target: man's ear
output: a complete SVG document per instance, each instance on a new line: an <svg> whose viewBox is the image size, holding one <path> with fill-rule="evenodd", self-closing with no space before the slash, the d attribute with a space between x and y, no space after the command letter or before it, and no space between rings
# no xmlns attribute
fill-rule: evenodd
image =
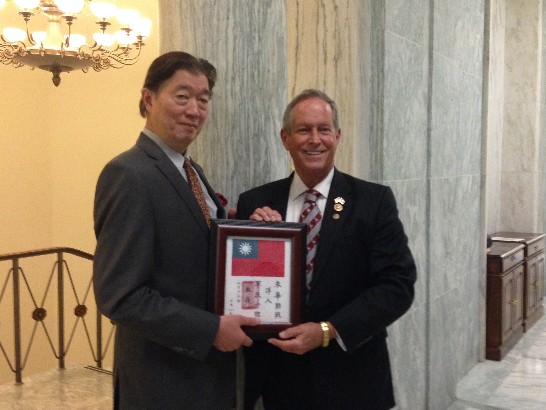
<svg viewBox="0 0 546 410"><path fill-rule="evenodd" d="M149 112L151 108L152 104L153 96L153 92L147 88L143 88L141 92L141 94L142 100L146 108L146 111Z"/></svg>
<svg viewBox="0 0 546 410"><path fill-rule="evenodd" d="M280 132L280 136L284 147L287 151L288 149L286 142L286 138L287 140L288 135L285 129L283 127Z"/></svg>

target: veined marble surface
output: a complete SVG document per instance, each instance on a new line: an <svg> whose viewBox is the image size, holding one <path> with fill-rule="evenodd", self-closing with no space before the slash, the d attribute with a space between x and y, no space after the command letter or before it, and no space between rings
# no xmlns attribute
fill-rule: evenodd
<svg viewBox="0 0 546 410"><path fill-rule="evenodd" d="M49 371L23 378L23 384L7 383L0 386L0 410L86 410L111 409L113 405L112 400L112 375L80 367L68 367L64 370L53 369Z"/></svg>
<svg viewBox="0 0 546 410"><path fill-rule="evenodd" d="M451 410L475 409L504 410L542 410L546 408L546 318L544 317L533 326L501 361L492 361L488 360L477 364L459 383L457 389L457 402L448 409Z"/></svg>

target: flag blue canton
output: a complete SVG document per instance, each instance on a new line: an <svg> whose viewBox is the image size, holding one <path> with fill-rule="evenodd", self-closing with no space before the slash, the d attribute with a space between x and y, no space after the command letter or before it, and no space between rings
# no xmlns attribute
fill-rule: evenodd
<svg viewBox="0 0 546 410"><path fill-rule="evenodd" d="M238 239L233 239L233 249L232 258L258 258L258 251L259 247L258 244L258 240Z"/></svg>

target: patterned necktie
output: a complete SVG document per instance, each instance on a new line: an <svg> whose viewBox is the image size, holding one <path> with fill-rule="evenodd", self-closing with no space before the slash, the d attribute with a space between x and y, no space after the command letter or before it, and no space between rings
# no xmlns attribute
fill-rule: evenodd
<svg viewBox="0 0 546 410"><path fill-rule="evenodd" d="M308 189L305 193L304 209L300 217L299 221L307 224L307 248L306 271L306 281L307 287L309 290L311 280L314 262L319 236L321 221L322 217L318 206L316 202L321 195L319 192L313 189Z"/></svg>
<svg viewBox="0 0 546 410"><path fill-rule="evenodd" d="M196 172L192 166L191 161L187 158L185 158L183 167L186 173L188 179L188 183L197 201L205 219L208 226L210 227L210 219L211 221L210 211L206 203L205 197L198 177Z"/></svg>

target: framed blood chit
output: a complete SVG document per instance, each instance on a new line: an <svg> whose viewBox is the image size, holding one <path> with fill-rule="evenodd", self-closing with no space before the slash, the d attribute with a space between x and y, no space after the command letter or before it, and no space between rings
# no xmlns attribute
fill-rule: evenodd
<svg viewBox="0 0 546 410"><path fill-rule="evenodd" d="M305 282L306 232L306 225L301 223L244 221L236 220L212 219L211 224L211 256L215 279L214 294L215 313L222 315L236 314L260 318L260 325L245 328L246 333L255 338L267 338L275 335L284 329L301 323L302 305L304 298L303 294Z"/></svg>

